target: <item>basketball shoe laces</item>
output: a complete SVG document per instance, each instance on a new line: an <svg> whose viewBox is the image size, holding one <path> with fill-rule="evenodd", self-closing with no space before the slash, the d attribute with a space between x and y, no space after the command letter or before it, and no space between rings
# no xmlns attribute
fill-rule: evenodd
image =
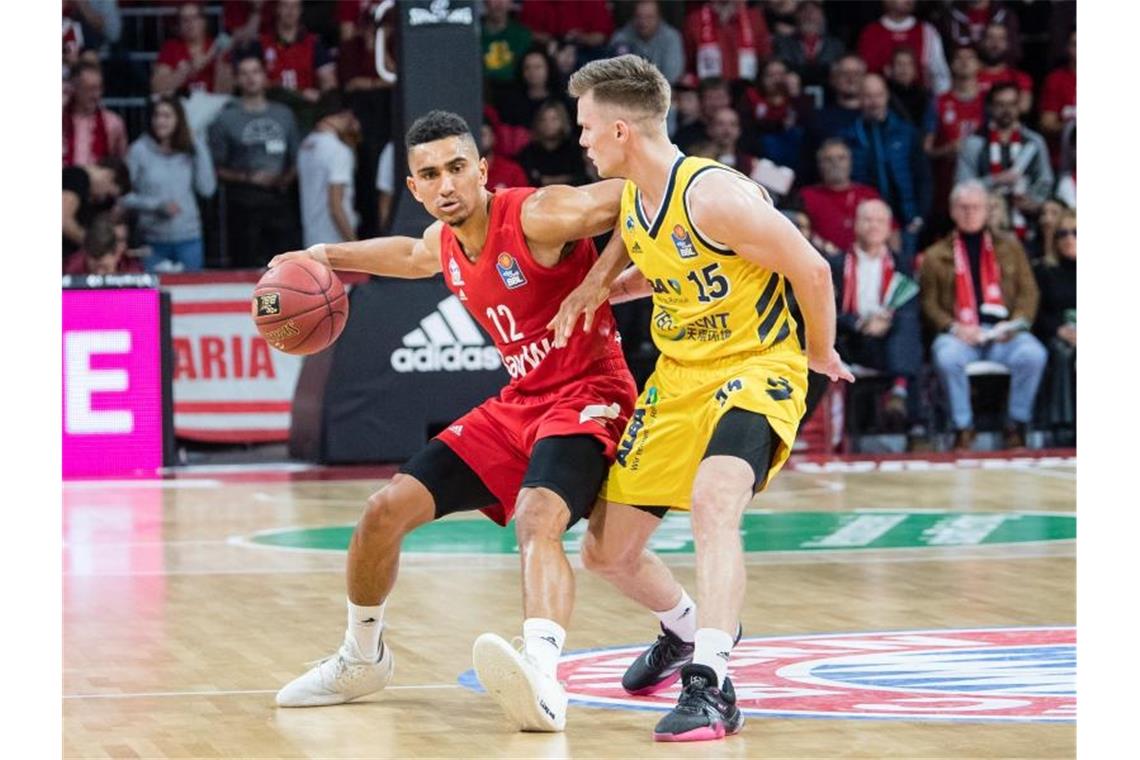
<svg viewBox="0 0 1140 760"><path fill-rule="evenodd" d="M662 633L658 635L656 642L651 648L646 657L646 663L650 669L657 669L674 662L681 657L680 649L685 643L677 636L663 627Z"/></svg>
<svg viewBox="0 0 1140 760"><path fill-rule="evenodd" d="M307 667L319 667L321 674L328 683L347 685L358 680L367 673L368 666L379 663L385 652L385 644L381 638L376 663L369 663L364 660L354 660L350 662L345 655L345 649L351 645L346 636L344 644L336 653L317 660L311 660L306 663Z"/></svg>
<svg viewBox="0 0 1140 760"><path fill-rule="evenodd" d="M676 710L693 714L705 713L720 717L720 704L713 692L718 690L707 683L705 678L695 675L684 687L678 699Z"/></svg>

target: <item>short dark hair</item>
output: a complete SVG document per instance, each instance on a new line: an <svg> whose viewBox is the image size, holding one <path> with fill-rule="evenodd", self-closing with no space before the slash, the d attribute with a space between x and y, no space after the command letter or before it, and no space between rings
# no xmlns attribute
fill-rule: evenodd
<svg viewBox="0 0 1140 760"><path fill-rule="evenodd" d="M471 140L473 144L477 144L468 124L462 117L453 112L441 110L432 110L415 120L409 128L405 137L405 146L407 151L418 145L450 137L465 136Z"/></svg>
<svg viewBox="0 0 1140 760"><path fill-rule="evenodd" d="M77 81L83 73L90 71L102 76L102 67L96 62L82 60L72 66L69 72L69 77L70 81Z"/></svg>
<svg viewBox="0 0 1140 760"><path fill-rule="evenodd" d="M87 229L84 238L84 250L87 257L92 258L98 258L113 253L117 245L117 237L115 229L115 224L110 213L101 213L94 217Z"/></svg>
<svg viewBox="0 0 1140 760"><path fill-rule="evenodd" d="M1004 91L1011 90L1015 92L1020 98L1020 90L1016 83L1009 81L1004 81L993 85L987 94L986 99L986 104L991 107L997 94Z"/></svg>
<svg viewBox="0 0 1140 760"><path fill-rule="evenodd" d="M233 68L235 73L243 62L250 59L255 60L265 69L265 61L259 46L255 44L243 46L233 54Z"/></svg>
<svg viewBox="0 0 1140 760"><path fill-rule="evenodd" d="M111 156L105 156L98 161L97 165L103 168L110 169L113 173L115 182L120 191L121 195L127 195L131 190L131 180L129 170L127 166L121 159Z"/></svg>

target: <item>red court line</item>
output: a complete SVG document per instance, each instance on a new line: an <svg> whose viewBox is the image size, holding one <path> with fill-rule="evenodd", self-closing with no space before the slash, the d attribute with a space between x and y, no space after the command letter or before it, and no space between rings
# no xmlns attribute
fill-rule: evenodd
<svg viewBox="0 0 1140 760"><path fill-rule="evenodd" d="M263 443L288 441L289 433L288 429L263 429L205 430L176 426L175 431L176 437L200 442L215 443Z"/></svg>
<svg viewBox="0 0 1140 760"><path fill-rule="evenodd" d="M190 314L221 314L234 313L251 314L251 303L247 300L237 301L227 300L225 301L209 301L182 303L176 301L172 303L172 311L173 315Z"/></svg>
<svg viewBox="0 0 1140 760"><path fill-rule="evenodd" d="M174 413L199 414L254 413L275 413L290 412L292 408L292 401L183 401L174 403Z"/></svg>

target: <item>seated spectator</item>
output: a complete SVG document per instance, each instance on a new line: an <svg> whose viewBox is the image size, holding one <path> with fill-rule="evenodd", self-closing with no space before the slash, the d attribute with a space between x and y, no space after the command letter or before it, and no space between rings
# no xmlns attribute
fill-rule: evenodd
<svg viewBox="0 0 1140 760"><path fill-rule="evenodd" d="M987 189L1005 195L1010 206L1011 220L1019 238L1024 239L1027 231L1027 216L1036 215L1052 189L1054 178L1044 137L1020 124L1018 88L1012 82L994 85L986 98L991 117L985 131L966 138L958 157L956 180L979 179Z"/></svg>
<svg viewBox="0 0 1140 760"><path fill-rule="evenodd" d="M166 40L160 49L151 78L151 92L155 95L183 94L197 91L227 93L232 90L232 71L221 59L228 48L229 39L212 39L207 32L207 25L201 2L182 2L178 9L178 36Z"/></svg>
<svg viewBox="0 0 1140 760"><path fill-rule="evenodd" d="M335 16L337 25L339 46L364 36L369 32L373 31L374 13L378 6L382 5L382 0L336 0Z"/></svg>
<svg viewBox="0 0 1140 760"><path fill-rule="evenodd" d="M111 209L120 196L130 192L130 176L126 164L117 158L105 157L97 164L66 167L62 170L62 252L67 257L83 245L88 227L97 213Z"/></svg>
<svg viewBox="0 0 1140 760"><path fill-rule="evenodd" d="M240 50L258 41L261 35L272 33L274 22L274 0L222 0L222 27L231 38L234 50Z"/></svg>
<svg viewBox="0 0 1140 760"><path fill-rule="evenodd" d="M763 65L757 86L749 86L744 91L744 111L748 122L760 133L783 132L797 125L800 120L799 111L809 109L808 105L794 95L798 95L798 87L788 80L794 76L789 73L788 66L779 58L772 58Z"/></svg>
<svg viewBox="0 0 1140 760"><path fill-rule="evenodd" d="M741 149L739 142L741 135L740 117L735 110L726 107L718 110L714 115L708 129L709 137L708 149L710 157L750 177L757 160Z"/></svg>
<svg viewBox="0 0 1140 760"><path fill-rule="evenodd" d="M511 17L511 0L486 0L481 33L482 55L484 77L493 84L498 85L516 82L520 58L532 47L533 36L531 30Z"/></svg>
<svg viewBox="0 0 1140 760"><path fill-rule="evenodd" d="M1064 127L1071 122L1075 122L1077 86L1076 72L1077 62L1077 48L1076 33L1075 29L1070 32L1068 46L1066 63L1050 72L1046 77L1042 89L1040 108L1040 123L1041 131L1054 148L1052 155L1055 166L1060 166L1059 138Z"/></svg>
<svg viewBox="0 0 1140 760"><path fill-rule="evenodd" d="M336 93L329 93L319 103L316 127L300 144L297 157L297 171L301 210L303 245L307 247L320 243L338 243L356 240L357 214L355 208L354 180L356 164L356 151L361 139L360 124L352 111Z"/></svg>
<svg viewBox="0 0 1140 760"><path fill-rule="evenodd" d="M951 214L957 229L925 251L921 271L921 296L924 319L937 335L932 347L933 362L948 398L952 420L956 430L955 449L969 449L974 439L973 421L967 365L980 359L1004 364L1010 371L1009 407L1004 442L1007 449L1024 446L1026 428L1031 420L1037 391L1047 358L1045 348L1029 331L1038 311L1039 292L1024 250L1015 237L994 235L986 230L988 208L986 187L974 179L958 184L951 193Z"/></svg>
<svg viewBox="0 0 1140 760"><path fill-rule="evenodd" d="M530 185L525 171L517 162L506 156L495 153L495 133L491 124L485 119L482 126L480 145L480 155L487 163L487 178L486 187L492 191L514 187L525 187ZM593 162L585 163L588 169Z"/></svg>
<svg viewBox="0 0 1140 760"><path fill-rule="evenodd" d="M225 208L227 255L235 266L250 268L263 267L277 253L296 249L300 241L293 190L296 173L298 130L292 111L282 104L268 101L266 97L266 71L261 59L254 54L244 53L236 61L237 98L223 109L211 127L209 138L211 151L219 179L226 184Z"/></svg>
<svg viewBox="0 0 1140 760"><path fill-rule="evenodd" d="M759 72L759 62L770 55L772 50L771 36L763 15L758 8L747 6L743 0L709 0L688 13L684 23L683 36L687 56L686 70L696 75L699 80L714 78L730 81L738 79L755 80Z"/></svg>
<svg viewBox="0 0 1140 760"><path fill-rule="evenodd" d="M933 185L933 226L940 233L950 221L947 214L949 193L954 183L958 153L966 138L978 130L984 121L984 106L977 80L980 63L976 51L970 47L962 47L955 50L951 62L953 89L937 97L935 108L935 129L924 137L924 148L932 163Z"/></svg>
<svg viewBox="0 0 1140 760"><path fill-rule="evenodd" d="M855 122L861 112L861 99L862 81L866 73L866 67L860 56L850 53L842 56L832 66L830 72L830 98L821 110L813 112L806 125L806 133L799 164L799 174L806 181L816 180L816 153L820 145L826 140L840 135Z"/></svg>
<svg viewBox="0 0 1140 760"><path fill-rule="evenodd" d="M318 37L304 28L301 23L301 0L276 0L273 32L260 35L260 46L270 85L296 93L305 102L316 103L322 93L337 88L336 63Z"/></svg>
<svg viewBox="0 0 1140 760"><path fill-rule="evenodd" d="M1015 68L1011 65L1012 58L1008 39L1008 30L1002 23L991 23L986 28L979 51L983 65L978 75L979 84L983 95L987 95L992 88L1000 84L1013 84L1019 95L1018 107L1021 115L1027 114L1032 109L1033 97L1033 82L1031 77L1025 72Z"/></svg>
<svg viewBox="0 0 1140 760"><path fill-rule="evenodd" d="M94 217L86 232L83 247L75 251L64 260L62 274L67 275L85 275L90 274L101 275L135 273L141 273L143 269L135 258L127 256L129 241L129 228L125 220L115 222L111 213L105 212Z"/></svg>
<svg viewBox="0 0 1140 760"><path fill-rule="evenodd" d="M578 54L578 66L602 55L607 41L614 31L613 18L605 0L527 0L522 4L520 22L532 31L535 41L551 50L551 43L566 43L574 46Z"/></svg>
<svg viewBox="0 0 1140 760"><path fill-rule="evenodd" d="M850 149L842 139L832 138L823 143L817 154L822 183L801 188L800 196L803 209L809 218L816 235L835 253L850 251L855 241L856 211L865 201L879 199L879 194L873 187L851 181L852 162ZM819 241L813 240L817 248L825 248Z"/></svg>
<svg viewBox="0 0 1140 760"><path fill-rule="evenodd" d="M127 133L123 119L117 114L102 106L103 86L102 71L98 64L81 61L71 69L71 95L63 107L62 131L63 167L92 165L107 157L122 158L127 151Z"/></svg>
<svg viewBox="0 0 1140 760"><path fill-rule="evenodd" d="M499 98L495 106L503 123L510 125L532 127L539 108L549 99L564 99L557 85L555 68L552 59L539 48L533 48L525 53L520 60L518 81L508 89L499 92Z"/></svg>
<svg viewBox="0 0 1140 760"><path fill-rule="evenodd" d="M681 129L699 121L701 112L699 95L697 89L698 84L694 76L686 73L671 89L672 95L672 103L667 119L668 130L672 141L676 142L675 137Z"/></svg>
<svg viewBox="0 0 1140 760"><path fill-rule="evenodd" d="M1056 230L1062 216L1066 209L1065 205L1056 199L1050 198L1043 203L1035 225L1027 236L1024 244L1029 258L1035 264L1042 260L1056 259L1054 243Z"/></svg>
<svg viewBox="0 0 1140 760"><path fill-rule="evenodd" d="M879 74L885 73L895 49L901 46L911 47L920 63L920 81L938 95L950 89L950 74L940 36L932 25L916 18L914 14L915 0L883 0L885 13L880 19L865 26L859 36L857 47L858 53L866 63L868 72Z"/></svg>
<svg viewBox="0 0 1140 760"><path fill-rule="evenodd" d="M844 45L840 40L826 33L826 19L820 3L815 0L807 0L798 4L795 14L796 26L794 34L787 36L776 36L773 41L774 55L785 62L799 76L803 87L823 86L828 79L830 68L844 54Z"/></svg>
<svg viewBox="0 0 1140 760"><path fill-rule="evenodd" d="M1021 56L1021 50L1018 15L999 0L955 0L942 18L941 26L944 38L952 49L966 46L975 47L981 45L986 27L992 23L1001 24L1006 27L1012 59L1019 60Z"/></svg>
<svg viewBox="0 0 1140 760"><path fill-rule="evenodd" d="M924 216L930 205L930 188L929 168L918 131L888 109L889 98L885 81L877 73L864 76L862 87L862 109L860 117L842 135L852 151L852 177L855 181L875 187L882 199L887 202L902 228L902 254L908 265L915 254L918 235L924 224Z"/></svg>
<svg viewBox="0 0 1140 760"><path fill-rule="evenodd" d="M532 142L517 155L518 161L533 186L541 187L554 184L583 184L585 171L581 150L573 136L569 116L564 105L557 101L550 101L540 107L535 118Z"/></svg>
<svg viewBox="0 0 1140 760"><path fill-rule="evenodd" d="M934 100L929 89L922 85L919 79L917 61L913 50L905 46L899 46L894 52L887 70L887 77L891 109L916 129L923 138L935 130Z"/></svg>
<svg viewBox="0 0 1140 760"><path fill-rule="evenodd" d="M917 435L920 418L916 380L922 367L922 350L918 298L913 298L896 307L886 301L895 274L913 279L913 271L888 245L892 225L890 208L880 200L866 200L860 203L856 212L855 242L843 255L830 258L837 310L837 351L846 363L860 365L889 375L893 385L884 400L883 412L891 426L900 429L910 428Z"/></svg>
<svg viewBox="0 0 1140 760"><path fill-rule="evenodd" d="M1048 389L1047 422L1053 429L1075 435L1075 401L1077 328L1076 323L1077 284L1076 241L1076 212L1065 210L1061 216L1054 234L1055 245L1051 255L1035 264L1036 279L1041 293L1041 301L1034 332L1043 343L1049 347L1050 361Z"/></svg>
<svg viewBox="0 0 1140 760"><path fill-rule="evenodd" d="M635 54L652 62L671 84L677 82L684 72L685 56L681 35L677 29L661 19L661 13L658 0L641 0L635 4L632 19L614 34L609 43L614 55Z"/></svg>
<svg viewBox="0 0 1140 760"><path fill-rule="evenodd" d="M687 153L690 146L698 142L706 142L711 139L708 130L715 114L724 108L731 107L731 96L728 84L723 79L714 78L701 80L698 89L698 94L700 106L700 118L696 121L678 129L674 136L674 142L682 151Z"/></svg>
<svg viewBox="0 0 1140 760"><path fill-rule="evenodd" d="M152 104L148 132L132 143L126 158L131 177L132 192L123 199L123 206L138 213L138 227L141 238L153 251L146 263L150 272L157 268L196 271L202 269L204 259L203 238L197 196L212 197L216 189L216 176L209 149L192 135L181 104L177 97L161 96Z"/></svg>

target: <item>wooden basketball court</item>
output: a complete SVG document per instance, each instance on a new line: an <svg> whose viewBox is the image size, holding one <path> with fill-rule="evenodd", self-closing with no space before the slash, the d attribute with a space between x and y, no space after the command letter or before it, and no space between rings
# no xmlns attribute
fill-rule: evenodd
<svg viewBox="0 0 1140 760"><path fill-rule="evenodd" d="M592 690L577 696L563 736L509 733L491 699L469 687L470 644L484 630L512 637L521 630L519 574L508 536L477 523L446 520L411 547L386 613L386 641L396 652L396 675L389 689L360 703L326 708L276 709L274 691L339 645L345 624L342 540L360 508L381 479L375 472L199 470L164 481L65 483L63 750L66 757L898 757L1073 757L1075 750L1071 649L1020 642L1030 628L1069 638L1075 619L1075 460L1068 454L1036 460L984 459L968 462L841 462L830 467L802 462L783 473L749 511L748 595L743 619L746 641L732 664L738 690L757 698L743 734L718 743L690 745L654 745L649 735L660 714L647 704L603 705L621 676L604 650L581 657L570 688ZM655 636L656 620L579 568L577 601L566 651L642 646ZM692 557L674 520L661 551L687 588L693 589ZM848 642L834 652L781 667L776 684L754 675L765 661L798 656L820 642ZM893 667L910 656L915 673L890 682ZM848 638L805 638L818 634L859 634ZM982 646L997 634L1003 643L995 650Z"/></svg>

